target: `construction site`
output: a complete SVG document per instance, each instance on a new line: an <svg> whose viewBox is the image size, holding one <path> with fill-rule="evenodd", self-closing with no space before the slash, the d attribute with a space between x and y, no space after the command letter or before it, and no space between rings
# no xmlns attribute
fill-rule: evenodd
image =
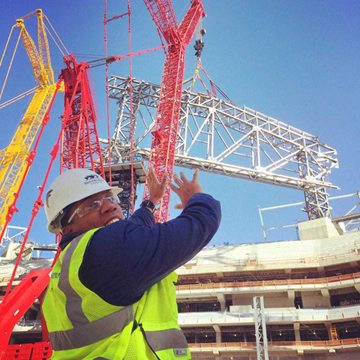
<svg viewBox="0 0 360 360"><path fill-rule="evenodd" d="M60 15L60 5L41 3L43 9L10 5L1 29L0 89L0 114L3 128L0 143L0 360L50 359L53 351L42 311L43 301L54 265L61 255L61 235L47 233L44 207L46 190L54 178L72 168L92 169L111 186L124 189L118 195L124 218L128 220L148 194L147 169L152 166L158 179L182 169L187 175L199 168L204 190L220 201L223 214L221 227L210 244L177 270L178 279L175 285L179 324L194 360L360 360L360 223L359 160L356 153L359 130L355 102L359 94L359 86L349 85L360 71L355 68L357 52L350 42L360 38L354 29L360 6L349 1L333 7L309 1L289 4L282 0L277 3L243 1L242 5L235 0L215 4L205 0L131 0L115 2L108 0L95 5L67 3L67 10ZM176 199L168 186L154 213L156 223L164 223L179 216L173 209ZM82 21L86 17L94 23Z"/></svg>

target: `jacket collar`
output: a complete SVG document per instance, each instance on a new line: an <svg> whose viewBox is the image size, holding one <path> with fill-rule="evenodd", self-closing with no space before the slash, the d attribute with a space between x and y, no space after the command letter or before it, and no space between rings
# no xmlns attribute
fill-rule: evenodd
<svg viewBox="0 0 360 360"><path fill-rule="evenodd" d="M59 246L62 249L60 250L64 250L66 247L73 239L82 234L82 232L72 232L70 233L64 234L61 239Z"/></svg>

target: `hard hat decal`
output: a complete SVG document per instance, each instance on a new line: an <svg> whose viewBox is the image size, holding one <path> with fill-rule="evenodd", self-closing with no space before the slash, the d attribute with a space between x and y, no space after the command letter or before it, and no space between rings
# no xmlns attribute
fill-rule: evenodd
<svg viewBox="0 0 360 360"><path fill-rule="evenodd" d="M48 201L50 197L52 192L53 192L53 189L51 189L47 192L46 196L46 200L45 200L47 208L48 206L49 208L49 202Z"/></svg>
<svg viewBox="0 0 360 360"><path fill-rule="evenodd" d="M84 177L84 184L86 185L90 184L94 184L103 182L103 180L99 175L95 174L91 174Z"/></svg>

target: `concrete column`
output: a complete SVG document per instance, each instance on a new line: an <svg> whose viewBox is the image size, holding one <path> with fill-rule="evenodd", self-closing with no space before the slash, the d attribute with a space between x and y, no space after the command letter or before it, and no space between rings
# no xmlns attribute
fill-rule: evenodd
<svg viewBox="0 0 360 360"><path fill-rule="evenodd" d="M330 294L328 289L321 289L321 293L323 297L330 298Z"/></svg>
<svg viewBox="0 0 360 360"><path fill-rule="evenodd" d="M295 337L295 341L301 341L300 330L300 324L298 323L294 323L294 329Z"/></svg>
<svg viewBox="0 0 360 360"><path fill-rule="evenodd" d="M217 298L220 303L221 309L221 311L225 311L226 309L226 303L224 294L220 293L216 293Z"/></svg>
<svg viewBox="0 0 360 360"><path fill-rule="evenodd" d="M327 302L327 306L330 307L331 305L331 299L330 294L328 289L321 289L321 293L324 298L328 299Z"/></svg>
<svg viewBox="0 0 360 360"><path fill-rule="evenodd" d="M318 267L318 270L321 277L326 277L326 275L324 267Z"/></svg>
<svg viewBox="0 0 360 360"><path fill-rule="evenodd" d="M199 334L195 333L195 343L198 343L198 335Z"/></svg>
<svg viewBox="0 0 360 360"><path fill-rule="evenodd" d="M219 326L220 325L213 325L213 327L216 333L216 343L221 343L221 330Z"/></svg>
<svg viewBox="0 0 360 360"><path fill-rule="evenodd" d="M246 332L242 333L244 334L244 342L246 345L247 341Z"/></svg>

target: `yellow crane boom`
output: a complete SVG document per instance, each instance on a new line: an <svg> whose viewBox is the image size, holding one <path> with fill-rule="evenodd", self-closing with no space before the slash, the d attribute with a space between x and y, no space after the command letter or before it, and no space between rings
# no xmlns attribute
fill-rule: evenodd
<svg viewBox="0 0 360 360"><path fill-rule="evenodd" d="M42 123L47 110L56 90L56 84L54 84L54 75L51 65L49 48L43 18L42 10L36 10L25 17L17 20L16 27L19 27L23 43L31 64L35 78L39 85L10 143L7 147L0 151L0 234L6 222L6 217L9 208L17 195L21 181L25 173L26 167L26 161L28 160L33 142ZM38 40L39 52L37 49L31 37L25 28L24 21L37 13L38 21Z"/></svg>

